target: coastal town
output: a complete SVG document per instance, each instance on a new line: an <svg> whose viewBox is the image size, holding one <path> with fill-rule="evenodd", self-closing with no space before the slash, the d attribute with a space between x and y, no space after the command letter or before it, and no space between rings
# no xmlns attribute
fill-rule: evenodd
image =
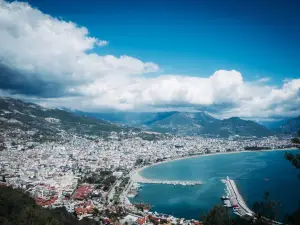
<svg viewBox="0 0 300 225"><path fill-rule="evenodd" d="M0 225L300 225L300 5L300 0L251 0L247 1L161 0L0 0Z"/></svg>
<svg viewBox="0 0 300 225"><path fill-rule="evenodd" d="M148 223L155 224L159 223L186 224L201 224L196 220L187 220L169 215L165 215L158 212L153 212L150 205L146 203L135 204L129 200L138 193L139 183L159 183L179 185L201 185L202 182L156 181L141 178L139 171L146 166L171 160L210 154L235 152L266 149L281 149L293 147L289 137L283 138L274 136L260 139L233 137L228 139L216 138L168 136L154 140L144 140L133 133L126 136L112 132L107 138L93 137L81 137L76 135L66 134L61 141L39 143L31 142L23 142L4 134L1 142L2 148L0 152L0 171L1 185L11 186L22 189L30 194L40 206L47 208L58 208L63 207L69 212L74 214L80 219L87 217L105 224L110 224L117 220L122 224L144 224Z"/></svg>

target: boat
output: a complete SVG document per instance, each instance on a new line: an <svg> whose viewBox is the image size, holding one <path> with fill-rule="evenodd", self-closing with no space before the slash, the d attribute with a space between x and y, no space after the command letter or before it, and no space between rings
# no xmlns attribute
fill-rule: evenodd
<svg viewBox="0 0 300 225"><path fill-rule="evenodd" d="M223 206L230 208L232 207L231 204L230 200L224 200L223 202Z"/></svg>
<svg viewBox="0 0 300 225"><path fill-rule="evenodd" d="M138 194L136 193L130 193L126 195L128 196L126 197L133 198Z"/></svg>

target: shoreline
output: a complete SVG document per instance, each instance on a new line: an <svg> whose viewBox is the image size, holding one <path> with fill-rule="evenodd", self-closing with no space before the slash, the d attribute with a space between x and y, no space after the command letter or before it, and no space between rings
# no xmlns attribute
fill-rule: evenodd
<svg viewBox="0 0 300 225"><path fill-rule="evenodd" d="M130 173L130 178L133 182L138 183L142 183L143 180L149 180L149 179L144 177L139 173L142 172L144 169L149 168L158 165L175 161L183 160L192 158L209 156L227 154L233 154L255 152L264 152L279 151L296 150L300 150L300 149L294 148L284 148L280 149L275 149L255 150L247 150L241 151L221 152L216 152L212 153L195 155L189 156L185 156L176 158L168 159L164 161L158 162L148 165L135 169Z"/></svg>
<svg viewBox="0 0 300 225"><path fill-rule="evenodd" d="M254 153L263 152L268 152L275 151L273 152L280 151L291 151L300 150L299 148L284 148L280 149L274 149L254 150L235 151L231 152L217 152L206 154L187 156L180 157L176 158L168 159L164 161L159 162L148 165L138 168L135 169L130 172L130 178L132 182L131 184L136 183L142 183L144 182L138 182L143 180L143 179L147 180L147 178L145 178L139 173L141 172L145 169L150 167L165 163L168 163L174 161L182 160L186 159L199 157L204 156L209 156L225 154L234 154L243 153L256 152ZM131 203L132 203L131 197L129 199L126 194L126 199ZM202 181L201 184L203 184Z"/></svg>

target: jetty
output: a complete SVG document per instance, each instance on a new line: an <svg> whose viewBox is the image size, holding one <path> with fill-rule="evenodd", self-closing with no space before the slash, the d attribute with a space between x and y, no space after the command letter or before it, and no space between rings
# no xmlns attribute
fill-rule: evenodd
<svg viewBox="0 0 300 225"><path fill-rule="evenodd" d="M186 186L184 185L190 186L199 185L203 183L200 181L190 181L174 180L160 180L150 179L142 178L140 179L135 179L134 181L138 183L151 184L158 184L175 185L181 185Z"/></svg>
<svg viewBox="0 0 300 225"><path fill-rule="evenodd" d="M194 181L172 180L161 180L151 179L145 178L140 175L138 170L136 171L134 171L131 175L131 180L136 183L153 184L158 184L175 185L181 185L186 186L184 185L191 186L203 184L201 181Z"/></svg>
<svg viewBox="0 0 300 225"><path fill-rule="evenodd" d="M230 205L233 209L235 214L242 217L248 216L253 217L255 216L255 213L248 207L243 198L239 192L235 183L234 180L229 179L229 177L226 178L225 183L228 192L229 202L230 200Z"/></svg>
<svg viewBox="0 0 300 225"><path fill-rule="evenodd" d="M200 181L178 181L174 180L176 181L164 180L154 180L148 179L144 179L142 180L137 181L135 182L142 183L155 184L159 184L176 185L190 185L188 186L199 185L203 183Z"/></svg>
<svg viewBox="0 0 300 225"><path fill-rule="evenodd" d="M250 218L257 219L256 216L255 212L252 211L247 205L240 193L236 185L234 180L231 180L228 176L227 178L224 182L226 186L228 196L220 198L224 201L224 205L227 207L232 207L235 214L241 217L246 218ZM269 218L262 217L262 219L269 223L275 225L279 225L283 223L276 221L268 219Z"/></svg>

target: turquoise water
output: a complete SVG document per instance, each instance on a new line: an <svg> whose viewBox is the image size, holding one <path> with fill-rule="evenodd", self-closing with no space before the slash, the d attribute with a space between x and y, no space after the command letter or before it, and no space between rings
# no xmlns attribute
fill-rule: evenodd
<svg viewBox="0 0 300 225"><path fill-rule="evenodd" d="M220 198L224 193L225 185L220 181L228 176L235 181L242 195L251 208L254 202L263 200L264 192L268 191L272 200L279 200L282 205L280 212L281 215L291 212L300 206L300 181L297 176L297 171L288 161L284 159L284 151L273 151L271 152L245 152L233 154L226 154L212 155L201 157L191 158L160 164L144 169L140 174L146 178L169 180L199 180L205 183L198 186L189 186L153 184L143 184L142 188L137 196L130 201L135 202L147 202L153 206L152 211L155 211L189 219L198 219L204 212L208 212L214 205L221 204ZM300 153L300 150L294 150L293 153ZM265 182L265 178L270 179Z"/></svg>

